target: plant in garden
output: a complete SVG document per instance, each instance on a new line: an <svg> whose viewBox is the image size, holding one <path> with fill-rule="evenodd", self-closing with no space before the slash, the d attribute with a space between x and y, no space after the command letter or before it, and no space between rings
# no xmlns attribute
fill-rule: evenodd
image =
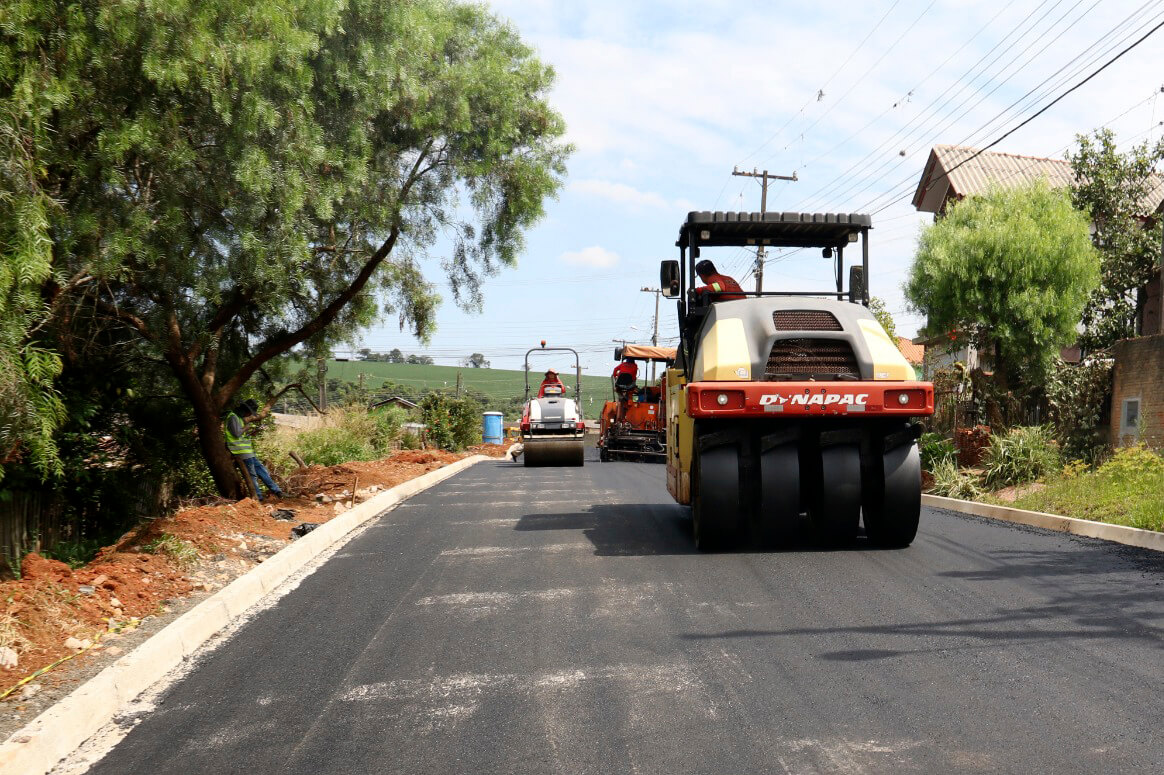
<svg viewBox="0 0 1164 775"><path fill-rule="evenodd" d="M958 344L969 342L993 362L996 380L1003 391L1039 382L1050 367L1059 348L1073 343L1081 310L1099 278L1099 257L1089 239L1087 216L1072 208L1067 192L1053 190L1042 182L1009 189L996 189L954 204L944 217L922 230L918 250L904 293L911 306L926 317L925 334L951 337Z"/></svg>
<svg viewBox="0 0 1164 775"><path fill-rule="evenodd" d="M1141 444L1140 444L1116 449L1112 456L1098 468L1098 473L1116 480L1131 480L1144 476L1159 476L1164 474L1164 457Z"/></svg>
<svg viewBox="0 0 1164 775"><path fill-rule="evenodd" d="M933 493L940 496L968 500L976 500L981 498L984 494L978 482L978 478L972 473L960 470L951 458L937 462L931 472L933 479L930 489Z"/></svg>
<svg viewBox="0 0 1164 775"><path fill-rule="evenodd" d="M1122 155L1118 151L1114 135L1109 129L1099 129L1091 136L1077 135L1077 150L1068 156L1077 182L1071 191L1075 207L1089 214L1093 225L1092 239L1102 257L1102 280L1092 293L1082 315L1085 330L1079 341L1090 352L1105 348L1118 340L1142 333L1135 328L1146 300L1144 289L1156 272L1160 261L1161 219L1152 215L1158 203L1148 196L1159 184L1159 178L1153 176L1154 169L1164 158L1164 139L1135 146Z"/></svg>
<svg viewBox="0 0 1164 775"><path fill-rule="evenodd" d="M946 461L954 461L956 452L953 442L941 434L933 432L927 432L922 434L918 442L922 468L927 471L932 471L937 464Z"/></svg>
<svg viewBox="0 0 1164 775"><path fill-rule="evenodd" d="M1095 459L1104 447L1101 424L1103 409L1110 397L1112 386L1112 364L1106 360L1090 359L1077 366L1058 362L1044 387L1050 410L1050 420L1064 456L1091 461Z"/></svg>
<svg viewBox="0 0 1164 775"><path fill-rule="evenodd" d="M986 485L995 488L1020 484L1036 480L1060 469L1061 457L1049 428L1045 426L1012 427L1006 434L996 434L992 436L984 458Z"/></svg>

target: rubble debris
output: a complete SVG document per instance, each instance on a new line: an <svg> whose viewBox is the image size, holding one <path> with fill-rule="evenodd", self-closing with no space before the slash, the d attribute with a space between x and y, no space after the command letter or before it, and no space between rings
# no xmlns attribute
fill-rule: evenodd
<svg viewBox="0 0 1164 775"><path fill-rule="evenodd" d="M293 538L298 538L303 536L319 527L319 523L304 522L292 527L291 532Z"/></svg>

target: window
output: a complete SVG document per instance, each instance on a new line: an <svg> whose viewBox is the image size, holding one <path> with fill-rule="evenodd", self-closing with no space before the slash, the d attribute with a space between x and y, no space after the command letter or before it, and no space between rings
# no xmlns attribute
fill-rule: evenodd
<svg viewBox="0 0 1164 775"><path fill-rule="evenodd" d="M1126 437L1130 436L1134 440L1138 438L1138 428L1140 417L1140 397L1123 399L1121 408L1120 421L1120 429L1119 433L1121 441Z"/></svg>

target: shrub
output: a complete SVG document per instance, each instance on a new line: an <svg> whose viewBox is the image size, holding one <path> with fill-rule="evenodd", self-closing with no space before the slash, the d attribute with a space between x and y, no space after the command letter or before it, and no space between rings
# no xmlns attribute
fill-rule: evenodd
<svg viewBox="0 0 1164 775"><path fill-rule="evenodd" d="M451 398L446 394L434 391L425 396L421 402L424 422L427 428L427 436L430 443L442 449L456 451L481 442L481 405L471 398Z"/></svg>
<svg viewBox="0 0 1164 775"><path fill-rule="evenodd" d="M1104 406L1109 399L1112 387L1112 367L1109 362L1094 360L1075 366L1058 362L1046 386L1046 392L1055 435L1065 455L1093 462L1103 447L1101 435L1101 421Z"/></svg>
<svg viewBox="0 0 1164 775"><path fill-rule="evenodd" d="M1164 458L1141 444L1117 449L1109 460L1099 467L1098 473L1103 476L1107 476L1117 480L1131 480L1151 476L1156 476L1164 473Z"/></svg>
<svg viewBox="0 0 1164 775"><path fill-rule="evenodd" d="M1036 480L1058 470L1061 465L1060 455L1049 428L1045 426L1015 427L1004 434L992 436L985 456L986 484L994 488L1020 484Z"/></svg>
<svg viewBox="0 0 1164 775"><path fill-rule="evenodd" d="M934 494L946 497L968 500L975 500L981 498L983 494L976 476L970 473L959 470L952 457L937 462L931 472L933 479L931 490Z"/></svg>
<svg viewBox="0 0 1164 775"><path fill-rule="evenodd" d="M429 443L441 449L452 450L455 445L451 401L444 393L431 392L422 399L421 404L423 421L426 426L426 433Z"/></svg>
<svg viewBox="0 0 1164 775"><path fill-rule="evenodd" d="M375 448L367 437L361 437L353 434L343 427L326 427L299 433L297 439L297 451L307 465L331 466L351 461L367 460L374 459L377 455Z"/></svg>
<svg viewBox="0 0 1164 775"><path fill-rule="evenodd" d="M943 461L952 461L955 456L955 449L952 442L939 433L928 432L923 434L919 440L919 450L922 468L927 471L932 471L937 464Z"/></svg>
<svg viewBox="0 0 1164 775"><path fill-rule="evenodd" d="M306 464L328 466L352 461L377 459L388 455L400 434L400 429L406 418L406 412L393 406L370 414L361 404L334 408L322 419L322 426L308 430L278 429L273 433L263 435L258 449L268 461L271 470L285 475L291 464L288 453L295 450Z"/></svg>

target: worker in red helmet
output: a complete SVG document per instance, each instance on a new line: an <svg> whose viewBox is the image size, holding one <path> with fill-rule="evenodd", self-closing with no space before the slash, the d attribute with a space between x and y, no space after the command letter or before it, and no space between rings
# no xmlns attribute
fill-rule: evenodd
<svg viewBox="0 0 1164 775"><path fill-rule="evenodd" d="M700 260L694 268L704 285L694 289L696 295L701 301L710 302L738 300L746 298L740 285L733 278L718 273L713 263L709 260Z"/></svg>
<svg viewBox="0 0 1164 775"><path fill-rule="evenodd" d="M632 389L637 382L638 368L637 364L633 359L627 358L617 364L612 374L612 378L615 383L615 389L621 391L626 391Z"/></svg>
<svg viewBox="0 0 1164 775"><path fill-rule="evenodd" d="M560 396L564 394L565 387L555 370L550 369L545 372L544 378L539 388L537 397L542 398L548 395L553 396Z"/></svg>

